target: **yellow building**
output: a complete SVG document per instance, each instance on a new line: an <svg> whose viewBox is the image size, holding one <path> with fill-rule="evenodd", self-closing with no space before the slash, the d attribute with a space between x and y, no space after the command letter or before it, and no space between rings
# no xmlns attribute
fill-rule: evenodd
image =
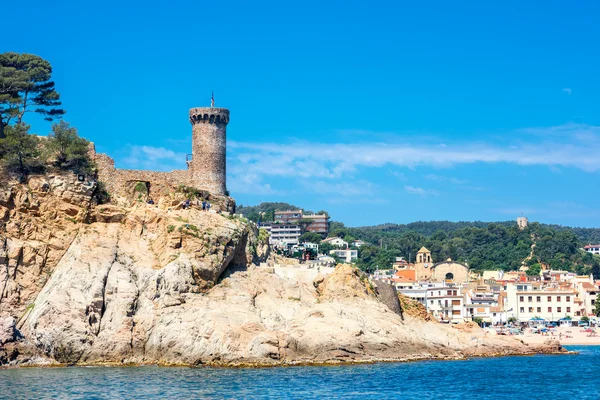
<svg viewBox="0 0 600 400"><path fill-rule="evenodd" d="M433 265L433 263L430 251L423 246L417 253L416 257L416 261L414 265L414 268L416 272L416 277L417 281L422 280L429 280L431 277L431 268Z"/></svg>
<svg viewBox="0 0 600 400"><path fill-rule="evenodd" d="M450 282L461 283L469 281L469 267L463 264L457 263L449 259L443 262L437 263L430 268L431 272L431 280L435 282Z"/></svg>

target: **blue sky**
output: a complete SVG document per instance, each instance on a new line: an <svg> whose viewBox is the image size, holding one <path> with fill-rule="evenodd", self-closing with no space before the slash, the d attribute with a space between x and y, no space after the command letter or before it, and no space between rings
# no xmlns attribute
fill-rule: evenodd
<svg viewBox="0 0 600 400"><path fill-rule="evenodd" d="M112 155L118 167L167 170L185 167L185 154L191 152L191 127L187 118L188 108L209 105L211 89L215 91L216 105L231 109L231 121L228 127L228 187L239 204L256 204L262 201L286 201L312 210L327 209L333 218L354 225L423 220L508 220L524 213L532 220L578 226L599 226L600 164L600 99L599 6L594 2L533 1L529 2L451 2L311 1L295 2L151 2L54 2L30 1L11 4L11 17L2 23L7 31L16 33L8 46L5 40L1 50L33 53L48 59L54 67L54 78L67 112L65 119L78 128L81 135L95 142L97 150ZM30 117L34 132L47 133L50 125Z"/></svg>

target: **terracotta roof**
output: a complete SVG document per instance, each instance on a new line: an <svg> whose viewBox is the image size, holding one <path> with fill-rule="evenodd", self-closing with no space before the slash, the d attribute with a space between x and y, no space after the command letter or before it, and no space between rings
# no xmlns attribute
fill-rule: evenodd
<svg viewBox="0 0 600 400"><path fill-rule="evenodd" d="M582 287L586 292L590 292L597 291L599 290L593 285L588 282L584 282L582 283Z"/></svg>
<svg viewBox="0 0 600 400"><path fill-rule="evenodd" d="M584 246L584 249L595 248L596 248L600 247L600 244L596 245L592 245L591 244Z"/></svg>

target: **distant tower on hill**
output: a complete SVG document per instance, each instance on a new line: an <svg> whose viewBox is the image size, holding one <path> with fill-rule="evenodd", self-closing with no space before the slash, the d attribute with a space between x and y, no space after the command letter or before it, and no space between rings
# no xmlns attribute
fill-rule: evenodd
<svg viewBox="0 0 600 400"><path fill-rule="evenodd" d="M230 118L229 110L225 108L214 108L214 94L211 99L211 107L192 108L189 112L189 118L192 125L192 158L188 163L188 167L191 171L191 180L193 185L200 189L205 189L215 194L226 195L226 128Z"/></svg>
<svg viewBox="0 0 600 400"><path fill-rule="evenodd" d="M517 224L519 228L519 229L523 230L523 229L527 228L528 224L528 218L522 215L523 216L518 217L517 220Z"/></svg>

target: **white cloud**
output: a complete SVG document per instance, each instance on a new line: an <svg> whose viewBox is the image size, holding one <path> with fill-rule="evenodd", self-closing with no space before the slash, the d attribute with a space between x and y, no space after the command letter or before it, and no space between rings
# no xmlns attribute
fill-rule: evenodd
<svg viewBox="0 0 600 400"><path fill-rule="evenodd" d="M416 187L408 185L404 185L404 190L408 193L414 195L419 195L425 197L430 195L437 196L440 194L436 191L431 189L425 189L420 187Z"/></svg>
<svg viewBox="0 0 600 400"><path fill-rule="evenodd" d="M570 88L564 88L561 90L569 95L573 94L572 93L572 89Z"/></svg>
<svg viewBox="0 0 600 400"><path fill-rule="evenodd" d="M427 144L369 143L337 143L299 142L291 144L232 142L230 147L240 164L233 167L237 173L250 171L270 176L340 178L346 174L356 172L359 167L381 167L387 165L412 168L420 166L446 167L455 165L481 163L507 163L527 166L538 165L578 168L587 171L599 171L600 167L600 127L572 124L558 127L526 129L516 132L520 138L518 143L495 144L482 142L472 142L458 143L444 147L431 146ZM542 142L523 141L540 135L545 132ZM586 142L582 142L579 138L586 138Z"/></svg>

